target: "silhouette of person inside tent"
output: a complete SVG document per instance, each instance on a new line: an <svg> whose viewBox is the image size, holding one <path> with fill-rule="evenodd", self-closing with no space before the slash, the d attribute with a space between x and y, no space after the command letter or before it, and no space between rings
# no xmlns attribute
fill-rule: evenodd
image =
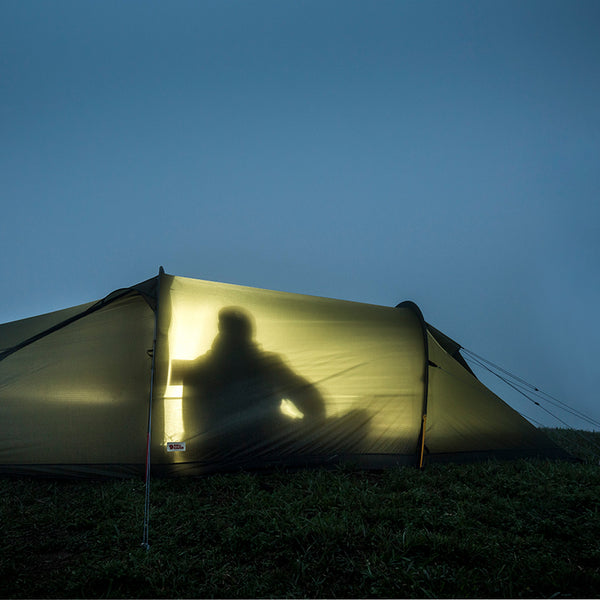
<svg viewBox="0 0 600 600"><path fill-rule="evenodd" d="M201 448L203 457L208 458L213 450L221 453L241 448L246 452L251 448L261 449L267 441L288 428L304 428L308 425L322 422L325 417L324 401L316 387L292 370L277 354L264 351L255 343L252 320L244 310L237 307L227 307L220 311L218 317L218 332L208 353L190 361L175 360L171 364L171 384L183 384L183 421L189 448L193 452L194 447Z"/></svg>

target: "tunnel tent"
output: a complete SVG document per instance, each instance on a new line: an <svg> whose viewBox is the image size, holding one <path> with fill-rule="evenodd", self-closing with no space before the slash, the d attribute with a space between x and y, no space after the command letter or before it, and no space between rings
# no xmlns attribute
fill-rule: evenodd
<svg viewBox="0 0 600 600"><path fill-rule="evenodd" d="M511 458L535 456L562 458L568 457L543 434L487 388L474 375L460 353L460 345L426 322L412 301L388 307L170 276L161 270L157 277L112 293L100 301L0 325L0 410L2 431L0 473L61 475L85 477L138 475L148 470L163 476L193 475L228 470L352 463L367 468L446 461L471 461L488 457Z"/></svg>

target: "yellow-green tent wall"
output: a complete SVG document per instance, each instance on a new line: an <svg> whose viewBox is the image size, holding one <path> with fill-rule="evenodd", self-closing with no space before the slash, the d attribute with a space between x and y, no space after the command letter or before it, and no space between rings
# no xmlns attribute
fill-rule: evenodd
<svg viewBox="0 0 600 600"><path fill-rule="evenodd" d="M81 475L130 475L139 472L139 465L144 463L148 408L150 361L147 351L152 345L154 313L138 294L131 294L48 334L10 354L0 361L0 472ZM1 349L6 351L5 340L26 340L47 330L47 326L70 318L78 312L69 309L29 320L19 321L0 326ZM83 305L81 309L86 311L91 305Z"/></svg>
<svg viewBox="0 0 600 600"><path fill-rule="evenodd" d="M162 275L109 296L102 301L0 326L0 472L115 476L143 474L146 462L148 416L152 423L150 462L153 472L160 475L190 475L241 468L269 468L275 466L329 465L347 461L374 468L439 460L472 460L487 456L560 456L560 451L523 418L481 384L452 354L447 337L425 324L418 309L410 303L393 308Z"/></svg>

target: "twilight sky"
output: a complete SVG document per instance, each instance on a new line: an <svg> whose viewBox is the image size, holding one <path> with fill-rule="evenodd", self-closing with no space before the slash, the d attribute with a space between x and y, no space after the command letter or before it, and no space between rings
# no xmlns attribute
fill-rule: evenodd
<svg viewBox="0 0 600 600"><path fill-rule="evenodd" d="M0 276L0 323L99 299L113 290L154 276L160 264L171 274L391 306L410 298L420 306L427 320L469 349L508 369L555 397L600 420L596 342L600 335L600 6L596 0L308 1L53 1L3 0L0 4ZM559 426L509 389L490 386L529 418ZM576 428L590 426L552 409Z"/></svg>

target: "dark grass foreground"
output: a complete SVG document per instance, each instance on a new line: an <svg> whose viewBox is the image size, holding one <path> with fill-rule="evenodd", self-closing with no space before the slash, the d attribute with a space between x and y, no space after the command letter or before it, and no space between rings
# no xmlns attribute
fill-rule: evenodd
<svg viewBox="0 0 600 600"><path fill-rule="evenodd" d="M425 469L403 468L377 474L346 469L213 476L197 480L154 480L152 484L149 552L141 547L145 485L139 481L77 482L33 480L0 480L1 533L0 590L1 597L169 597L576 597L600 597L600 469L597 461L577 464L539 461L432 466Z"/></svg>

